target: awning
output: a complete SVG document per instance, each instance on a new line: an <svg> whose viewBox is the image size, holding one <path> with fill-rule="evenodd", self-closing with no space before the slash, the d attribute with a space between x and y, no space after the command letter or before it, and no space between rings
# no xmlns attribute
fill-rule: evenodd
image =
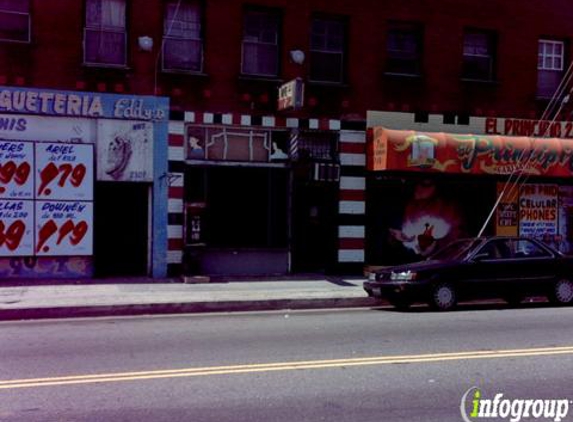
<svg viewBox="0 0 573 422"><path fill-rule="evenodd" d="M533 175L554 176L571 176L573 172L573 141L564 139L470 135L391 130L381 127L369 128L367 169L375 171L394 170L424 172L479 174L501 174L505 175L519 172Z"/></svg>

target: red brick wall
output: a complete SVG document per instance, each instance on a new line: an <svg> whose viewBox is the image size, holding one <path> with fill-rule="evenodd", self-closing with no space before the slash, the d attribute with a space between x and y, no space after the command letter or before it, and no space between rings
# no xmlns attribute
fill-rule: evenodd
<svg viewBox="0 0 573 422"><path fill-rule="evenodd" d="M256 0L251 4L272 6L282 11L283 19L281 79L285 80L305 74L307 70L289 62L288 51L299 48L308 53L309 23L313 12L323 12L349 16L349 84L342 87L323 87L307 86L308 97L315 97L318 105L308 108L303 114L337 117L364 117L366 110L425 110L436 113L448 111L473 114L493 112L498 115L530 117L530 111L542 108L535 100L537 49L538 37L569 38L573 36L573 8L568 0L432 0L402 0L398 2L371 0L344 1L340 0ZM0 43L0 81L6 84L68 89L76 89L78 81L83 81L87 90L105 89L110 92L123 89L129 93L149 94L154 92L157 57L162 29L162 3L158 0L128 0L129 66L128 70L105 70L82 67L83 2L76 0L32 0L33 29L31 45ZM171 96L174 108L228 112L268 113L273 110L277 84L239 80L243 2L234 0L207 0L205 14L205 76L158 74L157 81L163 95ZM388 19L421 22L424 27L424 56L423 77L415 81L384 76L385 36ZM474 84L460 81L463 27L495 30L498 34L497 84ZM154 53L138 51L137 36L150 35L155 40ZM252 104L241 99L244 93L251 94Z"/></svg>

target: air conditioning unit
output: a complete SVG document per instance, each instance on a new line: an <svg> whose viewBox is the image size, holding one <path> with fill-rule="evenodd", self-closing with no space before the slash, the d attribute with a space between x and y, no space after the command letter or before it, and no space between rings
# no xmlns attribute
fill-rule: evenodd
<svg viewBox="0 0 573 422"><path fill-rule="evenodd" d="M324 163L314 163L313 181L328 182L338 182L340 179L340 164Z"/></svg>

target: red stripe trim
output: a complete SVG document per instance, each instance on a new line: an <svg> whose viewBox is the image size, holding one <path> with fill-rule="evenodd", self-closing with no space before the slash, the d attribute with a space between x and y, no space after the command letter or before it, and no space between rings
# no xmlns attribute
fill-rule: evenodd
<svg viewBox="0 0 573 422"><path fill-rule="evenodd" d="M365 241L364 239L354 238L342 238L344 239L339 239L339 249L344 249L361 250L365 249Z"/></svg>
<svg viewBox="0 0 573 422"><path fill-rule="evenodd" d="M319 119L319 129L322 130L329 130L329 119Z"/></svg>
<svg viewBox="0 0 573 422"><path fill-rule="evenodd" d="M183 199L184 195L184 188L182 187L178 187L170 186L168 189L168 198L175 199Z"/></svg>
<svg viewBox="0 0 573 422"><path fill-rule="evenodd" d="M168 239L168 250L171 251L178 251L183 250L184 244L183 239Z"/></svg>
<svg viewBox="0 0 573 422"><path fill-rule="evenodd" d="M343 153L366 154L366 144L364 143L347 143L341 142L340 145L340 152Z"/></svg>
<svg viewBox="0 0 573 422"><path fill-rule="evenodd" d="M168 141L169 146L184 146L184 137L183 135L175 134L169 134Z"/></svg>
<svg viewBox="0 0 573 422"><path fill-rule="evenodd" d="M365 191L359 190L340 190L339 197L340 200L345 201L365 201L366 199L366 195Z"/></svg>
<svg viewBox="0 0 573 422"><path fill-rule="evenodd" d="M276 116L278 117L275 117L275 126L278 127L285 127L286 125L286 118L280 116Z"/></svg>

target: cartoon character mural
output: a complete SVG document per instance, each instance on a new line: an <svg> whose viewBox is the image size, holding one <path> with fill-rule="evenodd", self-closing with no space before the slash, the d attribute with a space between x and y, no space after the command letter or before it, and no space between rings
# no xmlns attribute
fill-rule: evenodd
<svg viewBox="0 0 573 422"><path fill-rule="evenodd" d="M406 203L401 217L397 225L389 228L390 240L391 245L401 245L412 258L424 258L449 242L462 236L463 231L463 222L462 215L459 205L453 200L447 197L440 192L435 182L430 179L422 179L415 184L412 194Z"/></svg>

